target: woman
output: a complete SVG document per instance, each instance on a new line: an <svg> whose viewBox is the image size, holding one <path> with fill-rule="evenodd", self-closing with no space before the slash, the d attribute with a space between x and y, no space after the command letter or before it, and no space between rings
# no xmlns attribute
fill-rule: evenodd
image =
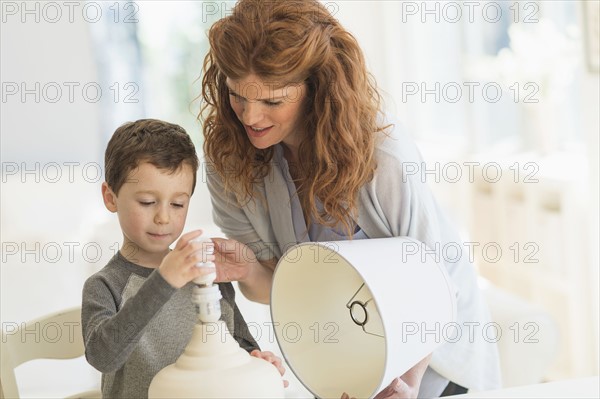
<svg viewBox="0 0 600 399"><path fill-rule="evenodd" d="M382 114L377 88L365 65L363 54L356 41L318 1L276 1L240 0L230 16L217 21L209 31L210 50L204 61L203 92L204 106L201 112L205 138L204 149L208 165L208 183L213 205L214 219L229 239L217 239L217 274L220 281L238 281L242 292L251 300L268 304L274 265L286 250L297 242L410 236L434 248L449 242L459 243L458 236L446 220L426 185L414 175L407 175L402 168L404 162L421 162L417 149L398 124L387 120ZM465 388L478 390L494 388L499 385L497 355L495 345L482 343L480 337L465 331L457 343L445 344L391 384L376 397L430 397L464 392ZM459 326L483 325L489 317L476 286L475 272L466 258L454 263L445 262L458 292Z"/></svg>

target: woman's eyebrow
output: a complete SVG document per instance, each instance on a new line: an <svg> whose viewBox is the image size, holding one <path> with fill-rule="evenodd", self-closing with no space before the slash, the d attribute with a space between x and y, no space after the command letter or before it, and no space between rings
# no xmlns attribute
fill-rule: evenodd
<svg viewBox="0 0 600 399"><path fill-rule="evenodd" d="M286 97L286 95L281 95L283 96L271 97L265 98L253 99L253 101L270 101L287 98ZM226 87L227 87L229 92L234 95L245 100L249 100L246 97L242 96L233 89L228 85L226 83Z"/></svg>

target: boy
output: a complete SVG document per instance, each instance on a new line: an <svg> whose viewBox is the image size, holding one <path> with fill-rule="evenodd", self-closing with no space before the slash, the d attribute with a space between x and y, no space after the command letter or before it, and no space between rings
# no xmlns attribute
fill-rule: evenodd
<svg viewBox="0 0 600 399"><path fill-rule="evenodd" d="M83 288L82 319L83 334L88 362L102 373L102 397L132 398L146 397L151 380L164 367L176 361L189 341L197 318L192 299L193 279L212 270L196 267L195 263L215 260L213 255L204 255L201 242L189 242L201 235L201 231L195 231L182 235L172 251L168 248L180 235L184 227L190 199L195 187L199 163L192 140L180 126L157 120L147 119L124 124L117 129L108 144L105 155L105 181L102 185L102 195L106 208L118 216L123 235L123 243L119 251L102 270L88 278ZM229 283L221 283L222 305L222 317L234 337L243 349L274 364L283 375L281 360L269 352L260 351L234 301L234 287Z"/></svg>

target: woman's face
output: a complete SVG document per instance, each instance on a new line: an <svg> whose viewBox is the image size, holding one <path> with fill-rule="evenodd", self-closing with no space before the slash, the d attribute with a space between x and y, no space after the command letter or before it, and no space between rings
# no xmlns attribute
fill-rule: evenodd
<svg viewBox="0 0 600 399"><path fill-rule="evenodd" d="M300 132L297 128L306 95L306 84L293 84L278 88L278 82L265 82L252 73L244 78L237 80L227 78L225 83L228 87L231 107L243 125L250 141L257 149L264 149L281 142L291 148L297 148L300 141Z"/></svg>

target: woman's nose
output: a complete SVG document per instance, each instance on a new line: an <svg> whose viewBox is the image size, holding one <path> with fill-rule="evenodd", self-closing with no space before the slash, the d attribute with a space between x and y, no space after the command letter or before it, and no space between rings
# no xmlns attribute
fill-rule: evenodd
<svg viewBox="0 0 600 399"><path fill-rule="evenodd" d="M247 101L244 106L243 113L242 118L243 116L243 123L250 126L255 125L260 122L263 118L263 116L261 104L255 101Z"/></svg>

